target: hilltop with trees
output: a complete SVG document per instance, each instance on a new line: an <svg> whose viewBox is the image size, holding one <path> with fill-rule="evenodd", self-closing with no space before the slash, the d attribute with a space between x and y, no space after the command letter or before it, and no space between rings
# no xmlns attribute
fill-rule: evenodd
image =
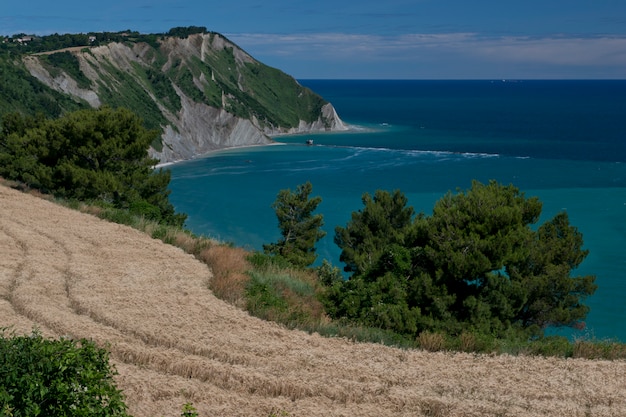
<svg viewBox="0 0 626 417"><path fill-rule="evenodd" d="M142 119L145 127L159 132L151 144L150 155L164 162L183 160L217 149L244 145L272 143L270 135L315 131L341 130L345 128L331 104L283 72L259 62L225 37L202 27L191 26L173 28L165 34L142 34L132 31L38 36L17 34L0 44L0 115L15 111L33 116L40 113L48 117L58 117L70 111L107 105L112 108L124 107L132 111Z"/></svg>

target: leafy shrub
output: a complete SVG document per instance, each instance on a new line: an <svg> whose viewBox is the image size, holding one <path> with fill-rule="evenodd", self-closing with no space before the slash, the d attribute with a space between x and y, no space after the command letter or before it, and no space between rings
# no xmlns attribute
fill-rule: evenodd
<svg viewBox="0 0 626 417"><path fill-rule="evenodd" d="M246 289L247 303L246 307L249 312L258 317L266 319L278 321L287 314L288 306L287 302L281 296L280 292L267 278L262 275L256 274L251 274L251 279L248 284Z"/></svg>
<svg viewBox="0 0 626 417"><path fill-rule="evenodd" d="M17 417L42 415L47 417L64 416L127 416L122 394L116 387L113 380L114 370L109 364L108 351L97 347L93 342L84 339L79 342L67 339L54 340L44 339L37 331L28 336L18 336L6 337L4 331L0 340L0 414Z"/></svg>
<svg viewBox="0 0 626 417"><path fill-rule="evenodd" d="M137 217L129 212L128 210L124 210L111 208L105 208L97 213L98 217L111 222L126 225L133 226L137 221Z"/></svg>
<svg viewBox="0 0 626 417"><path fill-rule="evenodd" d="M198 414L196 408L190 403L185 403L182 408L181 417L198 417Z"/></svg>
<svg viewBox="0 0 626 417"><path fill-rule="evenodd" d="M321 266L316 269L318 280L322 285L326 286L330 286L337 282L343 281L343 277L339 268L335 267L328 261L324 259Z"/></svg>
<svg viewBox="0 0 626 417"><path fill-rule="evenodd" d="M252 266L256 269L260 271L266 271L270 269L288 269L294 266L286 259L280 256L273 256L259 252L255 252L251 253L247 260L252 264Z"/></svg>
<svg viewBox="0 0 626 417"><path fill-rule="evenodd" d="M169 243L167 237L168 239L168 228L162 225L159 225L153 229L151 235L152 238L161 240L165 242L165 243Z"/></svg>
<svg viewBox="0 0 626 417"><path fill-rule="evenodd" d="M560 336L548 336L535 341L529 344L528 351L527 353L532 355L547 356L552 356L571 357L573 352L573 345L567 338Z"/></svg>
<svg viewBox="0 0 626 417"><path fill-rule="evenodd" d="M144 200L139 200L131 203L129 207L130 213L138 216L143 217L149 220L160 221L162 217L159 208L151 204Z"/></svg>

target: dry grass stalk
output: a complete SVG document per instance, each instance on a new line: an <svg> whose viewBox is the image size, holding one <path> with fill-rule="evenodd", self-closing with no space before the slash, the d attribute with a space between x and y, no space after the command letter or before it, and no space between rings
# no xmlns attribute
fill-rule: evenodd
<svg viewBox="0 0 626 417"><path fill-rule="evenodd" d="M424 331L420 333L417 339L420 347L425 350L431 352L436 352L444 350L445 346L445 337L441 334Z"/></svg>
<svg viewBox="0 0 626 417"><path fill-rule="evenodd" d="M462 332L459 337L460 343L459 350L466 352L470 352L475 351L477 343L475 334L470 333L466 332Z"/></svg>
<svg viewBox="0 0 626 417"><path fill-rule="evenodd" d="M251 267L247 260L248 252L241 248L237 248L224 245L214 245L202 250L197 257L209 266L213 274L212 278L209 283L210 289L215 293L217 297L239 307L245 306L245 287L249 279L247 272Z"/></svg>
<svg viewBox="0 0 626 417"><path fill-rule="evenodd" d="M574 343L573 356L575 358L581 358L594 359L607 358L614 360L626 357L626 345L608 341L594 341L594 342L582 340L579 340Z"/></svg>

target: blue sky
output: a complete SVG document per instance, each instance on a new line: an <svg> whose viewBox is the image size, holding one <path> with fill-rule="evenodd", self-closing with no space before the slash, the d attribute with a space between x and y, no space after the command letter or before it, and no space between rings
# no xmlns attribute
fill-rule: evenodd
<svg viewBox="0 0 626 417"><path fill-rule="evenodd" d="M626 79L626 0L361 0L357 1L333 0L302 1L298 0L219 0L124 0L82 1L72 0L3 0L0 9L0 34L11 35L18 33L36 34L73 33L132 29L144 33L164 32L175 26L205 26L210 30L222 33L259 60L301 79L321 78L420 79Z"/></svg>

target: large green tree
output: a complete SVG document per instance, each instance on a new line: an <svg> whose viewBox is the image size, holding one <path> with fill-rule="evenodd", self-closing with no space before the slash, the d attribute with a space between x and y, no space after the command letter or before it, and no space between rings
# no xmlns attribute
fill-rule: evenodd
<svg viewBox="0 0 626 417"><path fill-rule="evenodd" d="M381 190L377 190L373 197L367 193L362 195L363 209L352 213L351 218L345 228L339 226L335 227L335 236L334 241L341 249L340 260L346 264L344 271L361 274L371 268L386 247L394 243L403 244L414 214L414 208L406 206L408 201L405 195L398 190L391 193Z"/></svg>
<svg viewBox="0 0 626 417"><path fill-rule="evenodd" d="M581 302L595 291L594 276L571 276L586 256L581 233L569 223L567 214L561 213L538 227L534 227L541 213L541 204L537 198L527 198L514 186L504 186L492 181L488 184L474 182L471 189L454 194L449 193L437 202L431 216L418 216L400 228L400 240L390 233L384 216L372 224L355 228L337 229L342 255L349 254L348 260L364 256L369 259L367 268L356 269L347 282L334 282L327 292L327 303L330 315L414 335L422 330L439 331L455 334L468 330L501 336L511 331L529 336L538 335L548 326L574 326L584 319L589 309ZM345 244L359 240L364 226L371 235L377 235L382 245L375 252L366 247L356 249ZM377 201L365 200L366 207L362 212L371 211Z"/></svg>
<svg viewBox="0 0 626 417"><path fill-rule="evenodd" d="M310 197L313 185L309 182L297 186L295 192L288 189L280 190L272 207L275 211L278 220L281 237L278 242L264 245L264 252L270 254L282 257L295 266L304 267L311 265L316 260L315 245L326 234L321 228L323 224L323 216L319 214L313 214L322 200L320 196Z"/></svg>
<svg viewBox="0 0 626 417"><path fill-rule="evenodd" d="M128 110L105 107L97 110L80 110L56 119L34 118L16 113L5 115L0 133L0 176L23 182L29 186L64 198L95 201L100 200L119 208L134 210L152 219L172 224L183 225L185 215L176 214L168 199L170 172L153 168L158 161L148 156L149 145L158 133L144 128L141 119Z"/></svg>

